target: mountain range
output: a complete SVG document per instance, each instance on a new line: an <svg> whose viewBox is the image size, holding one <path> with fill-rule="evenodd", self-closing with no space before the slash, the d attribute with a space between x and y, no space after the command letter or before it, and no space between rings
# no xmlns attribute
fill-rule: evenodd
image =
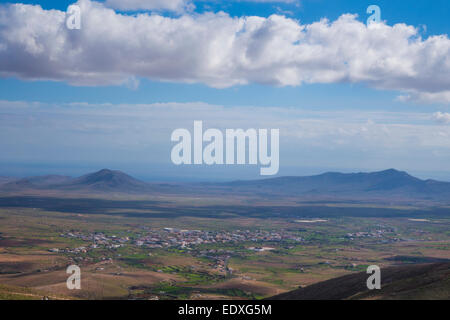
<svg viewBox="0 0 450 320"><path fill-rule="evenodd" d="M0 192L7 193L21 192L25 191L54 190L71 192L136 193L148 194L153 192L166 193L175 193L208 195L217 194L234 196L238 195L243 196L247 195L265 198L278 199L286 198L304 200L384 200L388 201L397 200L424 200L450 203L450 183L433 180L423 180L412 176L405 172L392 169L377 172L365 173L344 173L332 172L311 176L290 176L248 181L236 181L225 183L219 183L161 184L144 182L134 178L120 171L102 169L102 170L75 178L65 176L51 175L19 179L5 178L0 179Z"/></svg>
<svg viewBox="0 0 450 320"><path fill-rule="evenodd" d="M297 177L293 176L250 181L235 181L224 185L237 192L246 192L262 193L274 195L295 196L300 196L312 198L334 197L339 198L371 198L375 199L390 198L407 198L437 200L445 200L450 199L450 183L428 179L424 180L414 177L403 171L393 169L368 173L346 173L330 172L318 175L312 176Z"/></svg>

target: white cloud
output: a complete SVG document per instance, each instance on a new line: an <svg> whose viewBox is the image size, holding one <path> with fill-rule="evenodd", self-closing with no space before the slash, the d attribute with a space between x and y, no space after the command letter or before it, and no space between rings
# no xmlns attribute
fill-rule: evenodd
<svg viewBox="0 0 450 320"><path fill-rule="evenodd" d="M403 102L408 102L410 101L426 103L449 103L450 101L450 90L446 90L448 91L436 92L412 92L411 94L401 95L397 97L397 100Z"/></svg>
<svg viewBox="0 0 450 320"><path fill-rule="evenodd" d="M44 10L37 6L14 4L0 6L0 76L7 77L13 76L25 79L48 79L66 81L73 85L93 85L130 84L130 79L144 77L160 81L197 82L220 88L247 83L262 83L279 86L296 86L306 83L364 83L374 88L396 90L431 101L450 102L450 41L446 34L422 39L414 27L401 24L390 26L382 24L377 28L368 28L353 15L345 14L335 21L322 20L311 24L302 24L296 20L277 15L267 17L231 17L223 12L188 15L183 15L178 18L165 17L155 14L121 15L99 3L86 0L78 0L82 10L82 30L67 30L64 26L65 13L57 10Z"/></svg>
<svg viewBox="0 0 450 320"><path fill-rule="evenodd" d="M433 118L436 122L444 124L450 124L450 113L437 112L433 114Z"/></svg>

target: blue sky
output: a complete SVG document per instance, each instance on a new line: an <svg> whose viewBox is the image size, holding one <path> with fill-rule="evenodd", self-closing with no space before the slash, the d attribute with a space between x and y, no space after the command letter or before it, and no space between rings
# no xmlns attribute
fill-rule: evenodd
<svg viewBox="0 0 450 320"><path fill-rule="evenodd" d="M125 29L117 25L82 28L80 38L74 33L42 28L33 15L44 14L49 25L61 23L49 10L65 11L74 1L23 1L18 3L41 6L44 10L39 12L30 9L28 16L22 16L6 5L0 8L11 21L0 21L0 96L1 149L5 150L0 157L0 175L22 175L48 173L76 174L108 166L127 171L146 179L190 179L259 178L256 168L181 168L172 166L167 156L170 151L170 131L180 126L189 127L194 119L188 116L199 105L208 105L204 119L225 129L228 123L219 121L213 110L224 107L223 116L230 119L229 126L234 126L233 117L242 117L242 126L273 125L262 113L274 119L273 124L282 126L281 174L309 174L332 170L346 171L375 170L393 167L410 171L422 177L450 179L449 155L450 83L448 55L449 1L328 1L324 0L276 1L193 1L195 8L184 11L116 9L117 14L129 15L140 34L119 34ZM172 34L177 48L167 47L155 52L145 38L156 43L169 42L173 39L144 34L149 20L135 18L139 13L165 17L175 30L183 23L192 25L191 30L200 30L199 42L189 33L178 39L181 30ZM216 40L226 42L229 38L219 38L239 25L238 18L263 17L266 28L258 22L248 22L242 34L253 28L261 28L262 39L256 32L244 37L231 52L203 44ZM371 4L379 5L387 36L378 38L365 29L366 9ZM353 51L329 38L326 33L350 31L353 24L362 31L347 37L360 37ZM121 113L107 105L129 109L131 119L137 122L142 114L149 119L147 127L136 133L131 122L120 122ZM317 23L323 18L342 23L328 26L323 36L319 31L325 24L309 35L302 26ZM168 104L174 113L186 112L186 121L176 121L156 108L157 104ZM327 62L339 58L339 52L356 62L349 68L326 66ZM253 49L248 42L261 49L249 66L236 52ZM323 57L317 61L308 54L298 60L292 54L301 54L317 45L322 47ZM85 21L95 21L95 14L106 15L106 7L93 7ZM59 56L70 44L84 52L78 58L69 51ZM412 47L394 56L401 41ZM366 61L374 66L365 68L365 55L371 52L378 58ZM290 120L276 112L277 108L283 112L295 110ZM116 138L110 128L116 128L123 139L118 147ZM279 55L294 61L280 67ZM216 25L221 32L207 34L209 25ZM161 59L161 63L145 65L145 59ZM360 52L353 52L367 42L375 43ZM414 36L409 39L407 26L416 28ZM342 19L343 14L358 14L356 18ZM82 0L84 8L91 8L93 2ZM326 127L323 131L314 127L315 121ZM307 38L308 48L296 47ZM137 105L147 105L152 112L144 111ZM117 36L130 41L121 46ZM135 143L137 135L142 137L142 144ZM306 36L296 41L296 32ZM284 17L270 20L273 13ZM253 120L247 113L257 110ZM220 17L219 11L225 12L229 18ZM102 52L119 52L109 57ZM126 49L133 53L128 62ZM55 40L64 41L63 50ZM405 28L393 28L397 24L404 24ZM159 138L146 137L154 132ZM188 51L199 49L195 56ZM202 60L201 53L211 54ZM426 40L439 35L443 38Z"/></svg>

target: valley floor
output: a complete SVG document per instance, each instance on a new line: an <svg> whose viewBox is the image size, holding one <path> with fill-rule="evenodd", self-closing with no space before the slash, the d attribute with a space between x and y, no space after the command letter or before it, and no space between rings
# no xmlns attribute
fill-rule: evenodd
<svg viewBox="0 0 450 320"><path fill-rule="evenodd" d="M211 199L202 199L204 207L194 206L195 198L160 199L156 208L153 202L121 201L117 207L110 207L112 202L100 199L89 200L61 199L52 202L48 199L35 198L17 203L10 199L0 207L0 299L40 299L45 296L51 299L262 299L337 277L365 271L370 264L385 267L450 261L450 218L438 211L409 215L410 207L400 215L364 216L365 208L354 204L347 205L359 214L346 216L346 205L339 204L342 215L320 215L328 207L323 205L314 216L299 213L285 216L276 211L271 215L261 214L255 206L246 216L243 208L216 207L209 215L207 209L212 207ZM70 264L81 267L81 290L68 290L66 269ZM183 210L189 205L193 210Z"/></svg>
<svg viewBox="0 0 450 320"><path fill-rule="evenodd" d="M444 262L450 260L450 218L445 216L438 218L434 215L390 217L312 217L306 216L266 218L230 214L224 210L221 217L195 216L187 213L167 218L134 208L108 209L103 212L57 211L17 206L0 208L0 299L41 299L45 296L51 299L262 299L337 277L365 271L368 265L378 265L382 267ZM81 269L81 290L68 290L66 267L77 264Z"/></svg>

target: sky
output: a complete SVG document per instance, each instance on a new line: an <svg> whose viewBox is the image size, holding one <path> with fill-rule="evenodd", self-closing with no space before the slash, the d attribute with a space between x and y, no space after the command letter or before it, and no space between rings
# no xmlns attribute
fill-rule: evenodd
<svg viewBox="0 0 450 320"><path fill-rule="evenodd" d="M48 174L79 175L106 167L121 170L148 181L259 179L259 166L175 166L170 162L171 132L179 127L192 130L193 120L202 120L207 128L280 128L280 175L306 175L331 171L354 172L398 168L423 178L450 180L450 43L448 36L450 26L448 1L384 1L268 0L196 1L184 0L28 1L0 3L0 149L0 175L17 176ZM81 30L69 30L66 26L66 10L71 3L81 7ZM381 11L381 23L367 27L367 6L377 4Z"/></svg>

